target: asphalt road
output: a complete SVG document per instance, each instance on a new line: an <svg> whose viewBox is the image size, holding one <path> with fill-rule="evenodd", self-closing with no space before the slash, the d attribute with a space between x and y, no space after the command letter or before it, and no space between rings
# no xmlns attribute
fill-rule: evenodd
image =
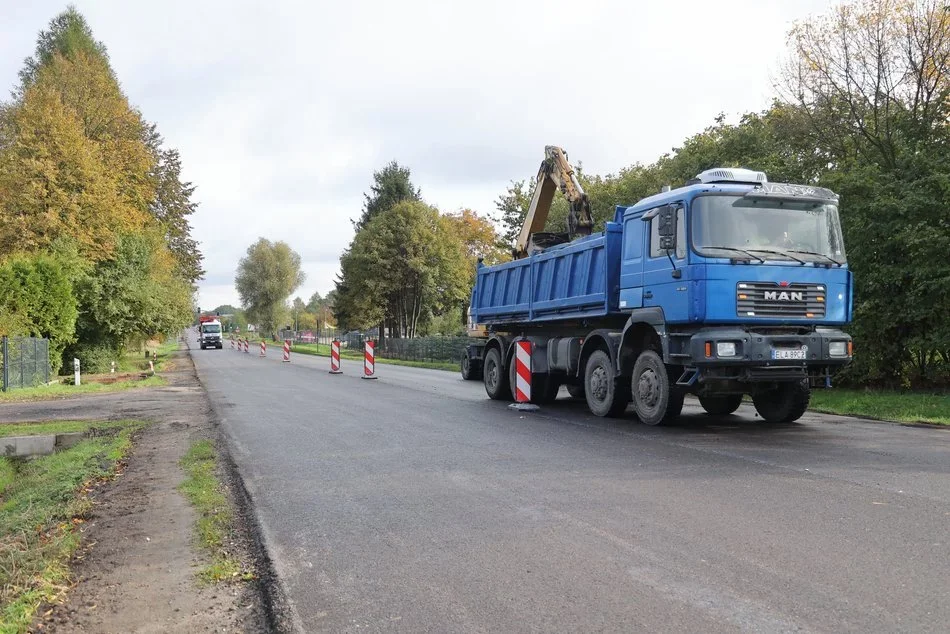
<svg viewBox="0 0 950 634"><path fill-rule="evenodd" d="M632 413L618 422L594 417L566 398L535 413L520 413L487 399L479 382L463 382L456 373L377 365L378 381L361 380L359 364L344 359L344 375L328 375L328 359L296 355L286 364L272 347L267 358L226 350L191 351L256 507L266 542L301 629L308 631L505 632L599 631L760 632L946 632L950 627L950 432L810 414L798 424L774 427L756 421L751 410L713 421L691 405L678 426L653 428L639 424Z"/></svg>

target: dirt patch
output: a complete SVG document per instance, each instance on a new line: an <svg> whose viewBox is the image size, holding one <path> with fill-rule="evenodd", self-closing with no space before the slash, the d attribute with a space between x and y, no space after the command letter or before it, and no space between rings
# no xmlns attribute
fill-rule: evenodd
<svg viewBox="0 0 950 634"><path fill-rule="evenodd" d="M33 625L33 632L260 632L269 630L260 582L238 582L199 588L195 573L202 561L193 539L195 512L177 489L184 477L178 462L195 440L215 437L210 407L187 352L183 345L166 376L170 386L122 393L93 395L60 401L0 404L0 422L66 419L138 419L155 421L135 438L135 447L126 467L113 483L93 493L95 505L82 532L82 545L72 564L75 583L63 604L43 607ZM239 525L233 548L246 561L257 562L256 543L239 506ZM230 486L228 472L221 477Z"/></svg>

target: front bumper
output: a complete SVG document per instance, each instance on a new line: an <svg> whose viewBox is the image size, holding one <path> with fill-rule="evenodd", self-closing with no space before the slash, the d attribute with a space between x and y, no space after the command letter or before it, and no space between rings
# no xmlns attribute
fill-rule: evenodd
<svg viewBox="0 0 950 634"><path fill-rule="evenodd" d="M851 363L852 340L850 335L835 329L821 329L802 334L791 333L765 334L742 329L724 328L714 328L698 332L690 338L688 349L691 365L700 370L700 379L719 379L755 382L793 380L828 372ZM720 348L733 348L735 355L719 355Z"/></svg>

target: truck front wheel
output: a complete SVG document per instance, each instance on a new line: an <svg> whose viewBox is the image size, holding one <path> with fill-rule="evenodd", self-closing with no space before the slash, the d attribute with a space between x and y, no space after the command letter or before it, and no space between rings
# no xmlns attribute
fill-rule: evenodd
<svg viewBox="0 0 950 634"><path fill-rule="evenodd" d="M725 416L733 413L740 407L742 400L742 395L724 395L722 396L700 396L699 399L701 405L707 414L714 416Z"/></svg>
<svg viewBox="0 0 950 634"><path fill-rule="evenodd" d="M494 400L511 400L512 396L507 374L502 368L501 355L497 348L492 348L485 355L483 370L483 378L486 391L489 397Z"/></svg>
<svg viewBox="0 0 950 634"><path fill-rule="evenodd" d="M810 389L805 381L792 383L784 383L771 390L760 392L753 395L753 403L756 410L765 421L771 423L790 423L799 419L807 409L810 401Z"/></svg>
<svg viewBox="0 0 950 634"><path fill-rule="evenodd" d="M642 423L653 426L662 424L680 415L682 408L683 394L674 394L666 367L659 355L654 350L644 350L637 359L634 368L631 384L634 408Z"/></svg>
<svg viewBox="0 0 950 634"><path fill-rule="evenodd" d="M606 417L617 417L623 414L629 402L629 392L625 381L618 382L615 378L615 373L608 353L601 350L595 350L590 356L585 367L585 374L584 391L590 411L597 416Z"/></svg>

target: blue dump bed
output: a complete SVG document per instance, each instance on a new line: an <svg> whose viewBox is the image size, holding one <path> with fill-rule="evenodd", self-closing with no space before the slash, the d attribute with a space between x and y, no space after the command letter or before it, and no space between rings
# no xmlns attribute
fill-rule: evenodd
<svg viewBox="0 0 950 634"><path fill-rule="evenodd" d="M620 224L608 223L604 233L552 247L541 253L500 265L479 267L472 300L472 319L478 324L493 325L599 317L618 312L619 282L622 239L622 228Z"/></svg>

